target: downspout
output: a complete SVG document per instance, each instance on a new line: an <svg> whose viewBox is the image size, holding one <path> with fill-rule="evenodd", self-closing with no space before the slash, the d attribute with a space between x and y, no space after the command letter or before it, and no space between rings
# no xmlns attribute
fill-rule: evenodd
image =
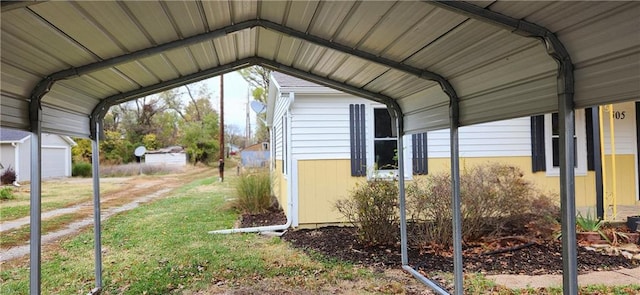
<svg viewBox="0 0 640 295"><path fill-rule="evenodd" d="M238 228L219 230L209 231L208 234L223 234L244 233L267 232L273 232L285 230L291 227L293 220L293 214L298 214L293 210L295 209L294 202L293 181L297 179L297 169L293 169L293 161L291 157L292 154L291 149L291 139L290 124L287 124L287 137L286 135L288 148L287 151L287 165L289 168L289 181L287 185L287 205L289 214L285 214L287 219L286 223L281 225L264 226L243 228ZM290 100L289 104L293 103L294 97L293 93L290 93ZM297 198L297 191L296 196Z"/></svg>
<svg viewBox="0 0 640 295"><path fill-rule="evenodd" d="M14 163L15 167L14 170L16 177L16 182L20 181L19 180L20 171L19 166L19 150L18 145L16 142L12 142L11 144L14 148Z"/></svg>

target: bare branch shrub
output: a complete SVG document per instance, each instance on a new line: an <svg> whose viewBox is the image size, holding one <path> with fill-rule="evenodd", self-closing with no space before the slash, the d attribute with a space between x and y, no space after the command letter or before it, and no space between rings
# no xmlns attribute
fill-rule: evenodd
<svg viewBox="0 0 640 295"><path fill-rule="evenodd" d="M398 204L398 189L397 182L381 179L373 179L357 186L351 193L349 199L337 201L335 206L340 213L350 222L356 226L359 239L364 242L374 245L391 245L396 243L398 239L399 227Z"/></svg>
<svg viewBox="0 0 640 295"><path fill-rule="evenodd" d="M10 166L8 166L5 170L0 176L0 184L11 184L17 180L17 176L14 169Z"/></svg>
<svg viewBox="0 0 640 295"><path fill-rule="evenodd" d="M462 219L463 223L462 234L465 241L475 241L483 238L500 236L505 230L513 232L520 229L524 232L537 231L539 237L550 233L544 230L545 222L548 228L554 228L555 216L559 216L559 209L552 199L539 193L530 181L524 180L522 171L518 168L503 164L489 163L485 165L472 167L461 171L460 187ZM448 173L428 175L423 182L416 181L408 186L407 193L407 212L413 223L412 242L418 246L422 246L433 243L445 245L452 245L451 177Z"/></svg>

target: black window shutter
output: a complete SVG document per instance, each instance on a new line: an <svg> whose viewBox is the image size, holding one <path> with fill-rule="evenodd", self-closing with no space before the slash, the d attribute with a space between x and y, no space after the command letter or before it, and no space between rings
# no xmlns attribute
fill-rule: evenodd
<svg viewBox="0 0 640 295"><path fill-rule="evenodd" d="M366 176L366 144L365 135L366 131L365 124L365 117L364 104L350 104L350 136L351 158L351 176Z"/></svg>
<svg viewBox="0 0 640 295"><path fill-rule="evenodd" d="M428 174L428 168L427 145L427 133L413 134L412 136L413 158L413 175L424 175Z"/></svg>
<svg viewBox="0 0 640 295"><path fill-rule="evenodd" d="M287 149L286 145L287 140L286 135L286 115L282 115L281 131L282 139L281 143L282 163L282 173L286 175L287 173L286 169L287 157L286 152L287 154Z"/></svg>
<svg viewBox="0 0 640 295"><path fill-rule="evenodd" d="M540 115L536 116L531 116L531 134L532 156L532 172L545 171L546 169L545 157L544 120L544 115Z"/></svg>
<svg viewBox="0 0 640 295"><path fill-rule="evenodd" d="M589 171L595 171L595 166L594 162L595 158L594 149L595 148L594 141L594 131L599 132L598 128L594 129L594 123L598 123L593 121L593 117L592 108L585 108L585 126L586 130L587 160L587 167Z"/></svg>

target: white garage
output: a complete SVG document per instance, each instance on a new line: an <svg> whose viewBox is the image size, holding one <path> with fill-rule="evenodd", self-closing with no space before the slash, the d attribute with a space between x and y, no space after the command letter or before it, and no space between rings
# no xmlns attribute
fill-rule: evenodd
<svg viewBox="0 0 640 295"><path fill-rule="evenodd" d="M0 128L0 163L2 166L2 173L11 166L16 173L18 182L30 180L31 163L30 162L30 141L31 133L24 131L5 128ZM42 134L42 178L48 178L71 177L71 148L77 144L70 137L51 134Z"/></svg>

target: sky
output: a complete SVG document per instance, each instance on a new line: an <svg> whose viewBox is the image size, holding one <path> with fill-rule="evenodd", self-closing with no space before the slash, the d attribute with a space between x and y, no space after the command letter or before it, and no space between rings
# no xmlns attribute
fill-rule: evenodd
<svg viewBox="0 0 640 295"><path fill-rule="evenodd" d="M232 72L224 75L224 115L225 125L235 125L241 130L243 135L246 127L246 115L248 98L251 92L249 88L249 85L238 72ZM213 102L214 107L218 112L220 107L219 103L220 93L220 76L207 79L197 83L205 83L213 95ZM254 129L255 121L255 114L249 107L252 129Z"/></svg>

